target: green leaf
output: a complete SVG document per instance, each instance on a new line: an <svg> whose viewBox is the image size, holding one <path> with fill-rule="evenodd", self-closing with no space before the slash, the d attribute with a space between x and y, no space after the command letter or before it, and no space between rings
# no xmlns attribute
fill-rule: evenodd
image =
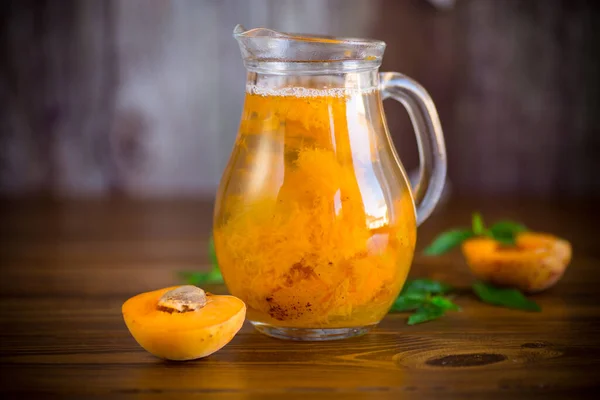
<svg viewBox="0 0 600 400"><path fill-rule="evenodd" d="M433 320L439 318L445 314L445 310L441 308L433 306L427 305L426 306L422 306L418 308L416 312L409 316L408 321L407 320L408 325L413 325Z"/></svg>
<svg viewBox="0 0 600 400"><path fill-rule="evenodd" d="M516 238L513 236L498 236L491 234L489 235L495 240L506 246L515 246L516 244Z"/></svg>
<svg viewBox="0 0 600 400"><path fill-rule="evenodd" d="M440 255L447 252L453 248L457 246L465 240L475 236L473 231L465 229L458 229L445 232L440 235L424 250L424 254L430 256L435 256Z"/></svg>
<svg viewBox="0 0 600 400"><path fill-rule="evenodd" d="M501 221L494 224L489 228L489 232L492 238L504 244L509 245L515 245L515 240L516 234L522 232L527 231L526 226L517 222L511 221L505 220L507 221Z"/></svg>
<svg viewBox="0 0 600 400"><path fill-rule="evenodd" d="M208 245L208 257L212 267L211 271L207 272L188 271L180 272L179 275L189 284L198 286L204 284L220 284L224 282L219 268L215 250L214 240L211 234Z"/></svg>
<svg viewBox="0 0 600 400"><path fill-rule="evenodd" d="M482 301L494 305L510 308L537 312L541 311L540 305L528 299L519 291L515 289L505 288L498 288L492 285L482 282L476 282L473 286L473 290Z"/></svg>
<svg viewBox="0 0 600 400"><path fill-rule="evenodd" d="M407 294L398 296L392 306L390 311L395 312L409 311L417 309L421 305L426 301L429 296L427 293L409 293Z"/></svg>
<svg viewBox="0 0 600 400"><path fill-rule="evenodd" d="M445 297L441 296L434 296L429 300L430 304L431 304L441 309L446 310L450 310L459 311L460 309L461 308L449 299Z"/></svg>
<svg viewBox="0 0 600 400"><path fill-rule="evenodd" d="M506 220L504 221L500 221L495 223L490 227L490 231L497 233L516 233L523 232L528 230L526 226L520 223L513 221Z"/></svg>
<svg viewBox="0 0 600 400"><path fill-rule="evenodd" d="M479 212L475 212L472 216L472 230L475 235L480 236L478 235L483 235L485 232L485 227L482 216Z"/></svg>
<svg viewBox="0 0 600 400"><path fill-rule="evenodd" d="M410 293L417 293L421 292L433 294L442 294L447 293L453 289L453 287L445 283L428 279L421 278L423 279L416 279L407 281L402 290L401 295L404 295Z"/></svg>
<svg viewBox="0 0 600 400"><path fill-rule="evenodd" d="M188 271L180 272L180 276L185 280L186 284L194 285L199 286L203 284L218 284L223 283L223 279L221 274L219 270L214 268L209 272L192 272Z"/></svg>
<svg viewBox="0 0 600 400"><path fill-rule="evenodd" d="M429 279L415 279L407 282L401 293L395 301L391 308L391 312L396 312L416 310L408 319L408 324L412 325L441 317L448 310L459 310L460 308L449 299L441 295L454 289L450 285Z"/></svg>

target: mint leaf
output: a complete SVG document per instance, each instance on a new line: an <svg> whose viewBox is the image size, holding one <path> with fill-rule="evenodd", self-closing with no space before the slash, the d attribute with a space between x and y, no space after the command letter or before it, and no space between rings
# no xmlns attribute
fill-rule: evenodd
<svg viewBox="0 0 600 400"><path fill-rule="evenodd" d="M428 279L421 278L423 279L416 279L407 281L402 290L401 295L404 295L410 293L415 293L424 292L432 294L443 294L451 291L453 287L445 283Z"/></svg>
<svg viewBox="0 0 600 400"><path fill-rule="evenodd" d="M215 250L214 240L211 234L208 245L208 257L212 267L211 271L207 272L201 272L193 271L195 272L186 271L178 273L183 278L187 284L199 286L202 284L220 284L224 282L222 275L219 268Z"/></svg>
<svg viewBox="0 0 600 400"><path fill-rule="evenodd" d="M390 311L396 312L409 311L417 309L421 305L426 301L429 295L426 293L411 293L407 294L398 296L391 307Z"/></svg>
<svg viewBox="0 0 600 400"><path fill-rule="evenodd" d="M445 314L445 310L441 308L434 306L429 305L425 305L418 308L416 312L409 316L407 323L409 325L413 325L433 320L439 318Z"/></svg>
<svg viewBox="0 0 600 400"><path fill-rule="evenodd" d="M407 323L412 325L436 319L444 315L446 310L459 310L460 308L449 299L441 295L454 289L450 285L429 279L415 279L407 282L401 293L395 301L390 310L392 312L399 312L416 310L413 314L409 316Z"/></svg>
<svg viewBox="0 0 600 400"><path fill-rule="evenodd" d="M434 296L429 300L430 304L431 304L443 310L450 310L459 311L460 309L461 308L449 299L445 297L441 296Z"/></svg>
<svg viewBox="0 0 600 400"><path fill-rule="evenodd" d="M218 284L223 283L223 278L218 268L214 269L208 272L190 272L188 271L180 272L180 276L184 279L187 284L198 286L202 284Z"/></svg>
<svg viewBox="0 0 600 400"><path fill-rule="evenodd" d="M478 235L483 235L485 232L485 228L482 216L479 212L477 212L472 215L472 230L475 235L480 236Z"/></svg>
<svg viewBox="0 0 600 400"><path fill-rule="evenodd" d="M482 301L493 305L522 310L538 312L542 310L538 304L528 299L519 291L515 289L503 288L498 288L492 285L482 282L477 282L473 284L473 290Z"/></svg>
<svg viewBox="0 0 600 400"><path fill-rule="evenodd" d="M517 233L523 232L528 230L525 225L516 222L505 220L507 221L501 221L494 224L489 228L489 232L492 237L496 240L504 244L509 245L515 245L515 239Z"/></svg>
<svg viewBox="0 0 600 400"><path fill-rule="evenodd" d="M499 242L503 245L508 246L515 246L516 244L516 238L513 236L496 236L492 234L490 234L491 238Z"/></svg>
<svg viewBox="0 0 600 400"><path fill-rule="evenodd" d="M490 231L497 233L516 233L523 232L528 230L526 226L520 223L512 221L507 220L501 221L495 223L490 227Z"/></svg>
<svg viewBox="0 0 600 400"><path fill-rule="evenodd" d="M458 229L445 232L440 235L424 250L424 254L430 256L435 256L440 255L447 252L453 248L457 246L465 240L475 236L473 231L465 229Z"/></svg>

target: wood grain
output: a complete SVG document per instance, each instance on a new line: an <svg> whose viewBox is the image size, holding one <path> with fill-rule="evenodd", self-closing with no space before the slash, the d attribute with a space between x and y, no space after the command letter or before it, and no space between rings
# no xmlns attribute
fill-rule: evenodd
<svg viewBox="0 0 600 400"><path fill-rule="evenodd" d="M460 193L551 195L564 194L582 196L600 193L600 150L598 109L600 105L599 56L600 36L596 33L600 15L600 2L592 0L457 0L454 8L438 9L425 0L86 0L13 0L0 3L0 194L53 193L60 196L126 194L131 196L213 194L233 146L243 103L245 74L238 47L230 33L238 22L249 27L265 26L280 30L383 39L388 43L381 71L399 71L416 79L431 93L439 112L448 145L449 179ZM411 171L417 164L417 152L412 126L402 106L389 100L385 106L391 134L405 166Z"/></svg>
<svg viewBox="0 0 600 400"><path fill-rule="evenodd" d="M533 298L543 307L543 313L528 313L484 305L465 291L456 300L464 311L451 313L438 321L410 327L405 324L406 314L390 314L375 331L361 338L326 343L291 343L262 336L246 325L227 347L204 360L181 363L162 362L142 350L128 333L120 315L121 302L136 293L178 283L176 271L207 268L206 242L210 231L212 203L205 201L118 201L54 202L40 201L0 202L0 254L2 278L0 282L0 397L10 397L109 397L113 398L194 396L202 398L338 398L350 399L417 398L421 399L508 398L585 398L597 389L600 364L600 310L597 293L599 284L597 236L589 218L593 203L516 201L452 200L419 230L420 249L439 230L467 222L471 211L477 206L490 221L500 216L517 218L538 229L551 231L572 241L575 257L560 285ZM467 287L471 279L458 253L436 258L417 256L411 274L441 279L461 287Z"/></svg>

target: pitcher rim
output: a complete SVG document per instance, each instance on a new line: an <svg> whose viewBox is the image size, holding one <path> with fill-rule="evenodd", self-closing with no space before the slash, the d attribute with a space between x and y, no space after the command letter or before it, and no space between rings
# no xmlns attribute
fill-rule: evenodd
<svg viewBox="0 0 600 400"><path fill-rule="evenodd" d="M380 66L386 46L384 41L372 39L341 37L327 35L281 32L268 28L260 27L247 30L241 25L237 25L233 32L233 38L238 42L246 68L251 72L285 74L289 73L310 75L324 73L335 73L358 72L374 69Z"/></svg>
<svg viewBox="0 0 600 400"><path fill-rule="evenodd" d="M279 32L268 28L260 27L253 28L246 30L243 26L238 24L234 29L233 36L235 39L242 38L251 38L253 39L266 38L270 39L320 43L320 44L343 45L370 45L374 47L386 48L386 42L378 39L363 38L316 34L312 34L300 32ZM282 36L249 36L248 34L259 30L265 30Z"/></svg>

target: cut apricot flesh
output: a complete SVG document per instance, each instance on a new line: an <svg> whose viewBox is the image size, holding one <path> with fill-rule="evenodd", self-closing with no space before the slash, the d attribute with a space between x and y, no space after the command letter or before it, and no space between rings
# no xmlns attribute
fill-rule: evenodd
<svg viewBox="0 0 600 400"><path fill-rule="evenodd" d="M530 232L524 232L517 235L515 246L505 246L492 238L473 238L462 243L462 251L468 265L475 276L480 279L497 285L514 287L526 292L537 292L553 286L562 276L571 259L572 250L569 242L549 234Z"/></svg>
<svg viewBox="0 0 600 400"><path fill-rule="evenodd" d="M205 357L217 351L230 342L242 326L246 312L246 305L239 299L232 296L212 295L192 286L176 286L140 294L129 299L122 305L122 312L126 325L135 339L145 350L158 357L171 360L189 360ZM194 292L192 296L187 294Z"/></svg>

